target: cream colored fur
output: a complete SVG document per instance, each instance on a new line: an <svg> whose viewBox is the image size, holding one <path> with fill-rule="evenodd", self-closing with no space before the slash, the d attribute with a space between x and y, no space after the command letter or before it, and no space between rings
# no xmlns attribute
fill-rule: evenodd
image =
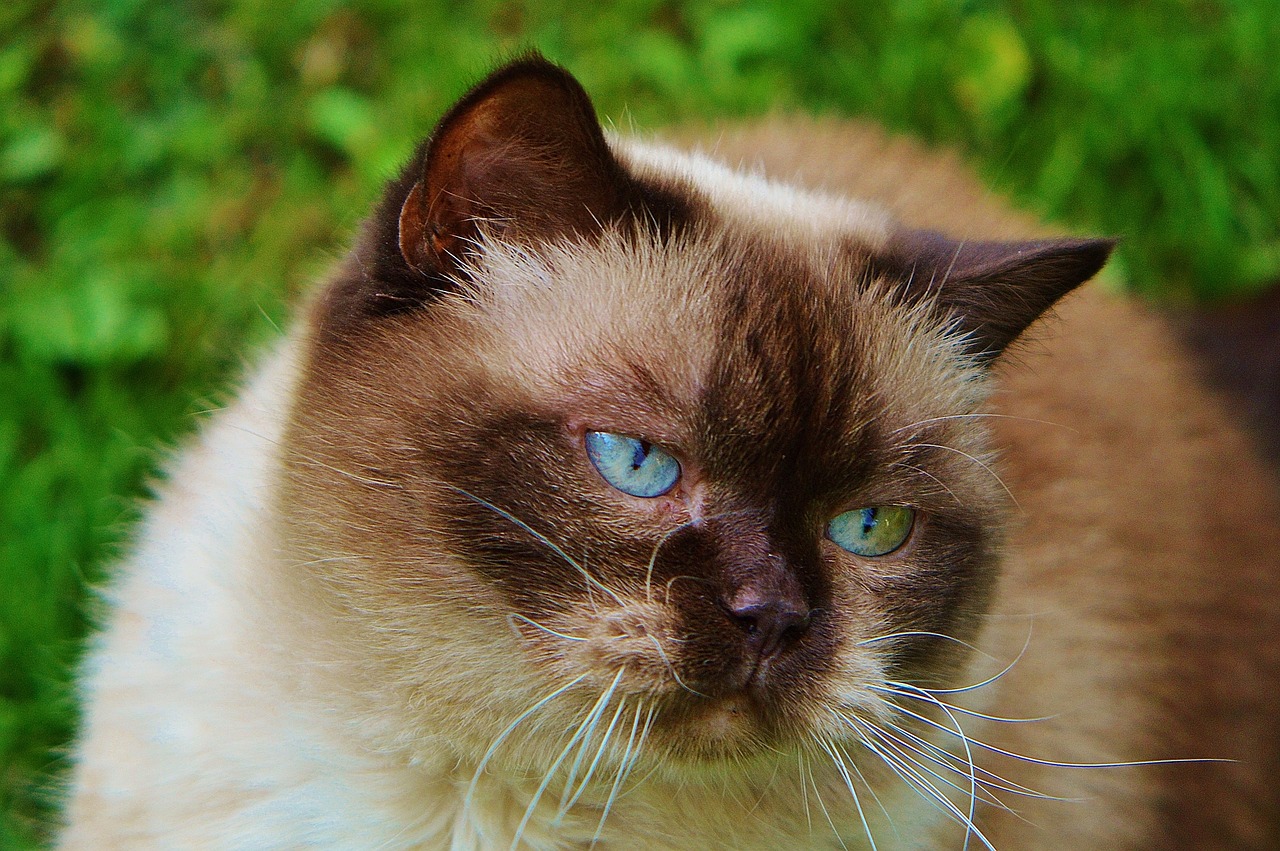
<svg viewBox="0 0 1280 851"><path fill-rule="evenodd" d="M506 848L519 828L525 848L567 849L591 846L618 767L614 752L575 805L562 815L563 766L534 810L529 803L587 704L546 704L545 733L513 734L477 774L488 745L555 681L528 674L527 637L464 578L453 577L423 609L433 634L368 634L381 613L342 607L328 588L309 583L273 524L281 445L309 334L301 325L175 463L108 596L113 612L85 667L86 714L62 848ZM1274 558L1276 509L1270 481L1221 407L1188 378L1191 368L1157 319L1094 288L1070 298L1001 375L992 423L1004 452L999 470L1019 507L1001 585L969 683L1013 666L999 681L969 696L988 713L1053 719L1018 725L965 721L966 730L1002 747L1054 761L1103 762L1240 755L1217 730L1202 740L1162 736L1162 713L1200 686L1167 646L1171 635L1250 642L1275 616L1263 601L1249 624L1249 595L1276 600L1274 571L1215 568L1215 559ZM879 247L891 222L878 208L837 198L868 195L906 221L963 236L1027 235L1038 228L989 199L956 163L856 126L800 122L722 137L713 154L830 192L818 197L655 146L616 141L631 167L685 175L743 228L784 235L822 264L833 221ZM882 848L961 848L964 834L941 811L884 771L858 761L876 790L855 803L833 762L788 752L710 768L646 765L624 783L598 838L603 849L753 849L867 847L868 831ZM546 396L567 391L560 377L622 320L643 325L619 336L683 350L662 365L668 386L694 388L710 355L684 333L623 304L639 278L698 316L698 266L623 267L621 255L575 270L573 256L539 260L514 251L491 255L488 275L511 283L455 304L459 332L477 333L476 351L509 383ZM979 824L998 849L1150 848L1161 786L1155 768L1051 768L974 752L979 762L1019 783L1072 801L1011 800L1022 818L979 807ZM922 327L921 345L938 347L937 358L914 379L923 386L957 361L938 328ZM1248 508L1213 536L1189 521L1227 499ZM964 412L983 404L982 383L943 380L957 395L943 407ZM553 332L545 326L576 289L594 298ZM876 654L860 649L845 659L851 681L879 671ZM491 647L484 669L450 673L451 660ZM637 704L618 715L620 730L643 730L646 718ZM425 670L439 669L439 680L413 682ZM485 333L475 316L502 319ZM393 653L416 654L401 671ZM885 313L886 325L910 319ZM970 454L987 459L980 440Z"/></svg>

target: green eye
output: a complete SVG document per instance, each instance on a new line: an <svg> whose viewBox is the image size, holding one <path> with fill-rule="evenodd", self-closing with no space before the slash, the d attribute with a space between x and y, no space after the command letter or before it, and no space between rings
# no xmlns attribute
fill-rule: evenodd
<svg viewBox="0 0 1280 851"><path fill-rule="evenodd" d="M592 463L607 482L615 488L629 495L644 498L654 498L669 492L679 479L681 471L678 461L668 453L653 444L635 438L604 432L587 432L585 436L586 450Z"/></svg>
<svg viewBox="0 0 1280 851"><path fill-rule="evenodd" d="M915 516L914 510L901 506L876 506L844 512L831 520L827 527L827 536L843 549L860 556L874 557L886 555L900 548L912 532Z"/></svg>

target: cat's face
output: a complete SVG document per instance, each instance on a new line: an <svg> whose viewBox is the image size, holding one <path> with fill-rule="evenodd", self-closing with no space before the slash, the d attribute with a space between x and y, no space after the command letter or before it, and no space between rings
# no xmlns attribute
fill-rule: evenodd
<svg viewBox="0 0 1280 851"><path fill-rule="evenodd" d="M580 89L556 68L529 61L499 72L447 115L415 167L393 186L353 258L315 311L309 361L290 431L282 513L297 562L332 592L334 612L367 647L368 665L352 686L379 693L401 737L445 735L463 754L491 756L500 741L516 761L545 763L569 729L613 730L610 759L623 760L638 736L663 759L693 763L856 737L859 720L881 716L886 682L941 683L980 620L994 577L1006 506L981 419L988 362L1056 297L1093 272L1107 251L1093 242L964 247L903 230L863 207L785 190L639 145L606 145Z"/></svg>

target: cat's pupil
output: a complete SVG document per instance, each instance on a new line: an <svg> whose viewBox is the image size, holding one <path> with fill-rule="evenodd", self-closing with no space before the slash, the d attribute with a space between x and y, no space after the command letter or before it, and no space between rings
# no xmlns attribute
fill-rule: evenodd
<svg viewBox="0 0 1280 851"><path fill-rule="evenodd" d="M639 470L646 463L652 447L650 443L638 440L636 443L632 461L632 470Z"/></svg>

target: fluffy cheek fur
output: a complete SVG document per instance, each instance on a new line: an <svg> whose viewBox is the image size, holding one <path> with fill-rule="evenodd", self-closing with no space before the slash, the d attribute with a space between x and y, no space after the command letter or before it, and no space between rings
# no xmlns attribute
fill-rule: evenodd
<svg viewBox="0 0 1280 851"><path fill-rule="evenodd" d="M658 250L638 254L621 241L586 259L569 250L538 262L518 253L489 252L485 291L438 305L432 314L389 318L362 338L315 346L286 441L288 468L279 506L295 581L322 595L348 653L336 680L367 715L383 746L445 746L474 764L510 723L537 706L537 722L519 727L495 759L514 765L543 766L560 733L581 723L602 700L612 708L598 723L644 724L652 748L678 759L740 755L801 740L850 738L850 717L879 717L878 685L897 677L936 679L958 659L957 644L932 640L925 633L970 634L991 583L995 543L984 530L998 525L1003 500L990 471L983 429L969 418L984 398L977 372L959 370L944 333L923 327L924 311L888 307L883 299L848 294L851 315L830 333L859 338L858 368L864 396L879 407L826 437L861 447L876 474L859 486L854 505L909 502L922 512L916 535L902 552L881 560L858 560L823 539L820 518L797 551L816 594L814 624L773 676L767 699L757 703L719 684L744 664L741 640L699 586L712 581L697 557L675 558L668 544L681 530L743 504L732 488L703 478L694 456L679 489L659 500L639 501L614 492L591 468L580 445L583 428L645 435L672 447L697 447L707 376L727 372L702 330L712 326L714 269L672 265ZM657 298L683 307L658 313L636 308ZM749 428L747 421L712 425L728 430Z"/></svg>

